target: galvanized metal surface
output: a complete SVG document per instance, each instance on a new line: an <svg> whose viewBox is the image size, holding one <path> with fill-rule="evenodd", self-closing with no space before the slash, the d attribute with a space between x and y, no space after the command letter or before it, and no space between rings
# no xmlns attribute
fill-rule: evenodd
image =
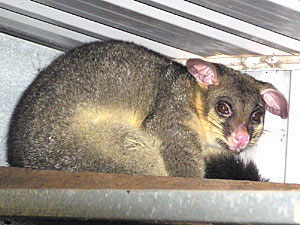
<svg viewBox="0 0 300 225"><path fill-rule="evenodd" d="M188 1L230 16L257 26L291 37L295 39L300 40L300 0L290 0L286 1L278 0L258 0L252 1L242 0L221 0L223 1L215 0L190 0Z"/></svg>
<svg viewBox="0 0 300 225"><path fill-rule="evenodd" d="M228 1L200 1L164 0L154 0L150 1L146 0L139 0L139 1L186 18L190 19L231 34L244 38L244 41L240 42L233 42L237 46L243 43L245 48L245 40L249 40L289 52L299 51L300 47L299 42L288 36L285 29L289 24L291 29L292 27L294 32L300 29L299 22L300 11L297 10L297 4L300 10L300 3L295 1L293 9L286 8L283 6L265 0L253 1L238 1L232 0ZM273 27L281 27L280 31L274 32ZM257 51L258 49L254 50L258 46L252 45L253 51ZM214 37L216 38L220 38L225 41L225 37ZM252 17L256 21L251 21Z"/></svg>
<svg viewBox="0 0 300 225"><path fill-rule="evenodd" d="M128 220L153 220L166 221L207 222L246 223L291 224L300 223L298 212L300 201L300 192L252 191L205 191L159 190L101 190L55 189L46 190L0 189L1 211L0 215L11 216L46 217L55 218L115 219Z"/></svg>
<svg viewBox="0 0 300 225"><path fill-rule="evenodd" d="M0 0L0 7L2 11L0 29L4 32L20 36L25 34L26 38L62 49L67 49L89 40L113 38L133 41L150 47L174 58L185 58L195 55L205 56L224 55L243 55L247 54L272 55L288 55L300 52L299 23L300 10L299 1L295 0L287 1L295 3L293 8L285 7L283 3L273 0L261 1L237 1L233 0L219 1L192 1L174 0L170 1L154 0L149 1L117 0L104 0L100 1L92 0L83 1L79 0L73 1L65 0L61 1L55 0L37 0L33 1L25 0ZM22 22L27 29L22 28ZM15 20L15 17L23 18Z"/></svg>

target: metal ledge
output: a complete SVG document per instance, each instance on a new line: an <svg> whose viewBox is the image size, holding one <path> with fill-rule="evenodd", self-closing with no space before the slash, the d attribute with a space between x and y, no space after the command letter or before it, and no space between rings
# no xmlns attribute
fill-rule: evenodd
<svg viewBox="0 0 300 225"><path fill-rule="evenodd" d="M300 222L300 185L220 180L206 180L187 178L151 177L90 173L81 173L54 171L43 171L26 169L1 167L0 172L0 216L52 218L59 219L63 218L82 219L96 219L154 221L209 222L283 224L294 224Z"/></svg>

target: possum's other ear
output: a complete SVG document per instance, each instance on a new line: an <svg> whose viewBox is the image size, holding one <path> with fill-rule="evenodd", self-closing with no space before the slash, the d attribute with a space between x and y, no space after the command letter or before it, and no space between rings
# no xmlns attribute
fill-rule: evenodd
<svg viewBox="0 0 300 225"><path fill-rule="evenodd" d="M195 78L198 83L203 85L205 86L214 85L218 85L219 83L218 77L217 75L217 71L214 65L213 64L200 59L188 59L186 63L186 66L190 74Z"/></svg>
<svg viewBox="0 0 300 225"><path fill-rule="evenodd" d="M282 93L281 93L274 88L268 88L264 89L261 89L260 92L261 95L266 104L266 110L267 110L273 114L279 116L284 119L288 118L288 105L287 101Z"/></svg>

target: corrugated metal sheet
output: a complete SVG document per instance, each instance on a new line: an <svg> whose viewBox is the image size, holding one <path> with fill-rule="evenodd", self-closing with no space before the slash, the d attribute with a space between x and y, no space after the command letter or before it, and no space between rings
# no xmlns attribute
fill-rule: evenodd
<svg viewBox="0 0 300 225"><path fill-rule="evenodd" d="M196 4L216 11L238 19L252 24L278 33L295 39L300 40L300 0L290 1L285 1L279 0L275 1L257 0L252 1L250 0L246 1L234 0L204 0L200 1L194 0L189 1Z"/></svg>
<svg viewBox="0 0 300 225"><path fill-rule="evenodd" d="M85 42L97 39L104 39L113 38L133 41L147 46L175 58L184 58L196 55L204 56L225 55L288 55L300 53L300 2L296 0L285 1L286 5L274 0L236 1L238 0L213 1L209 0L205 1L161 0L138 1L128 0L107 0L103 1L93 0L37 0L33 1L25 0L0 0L0 31L35 41L46 45L65 50Z"/></svg>

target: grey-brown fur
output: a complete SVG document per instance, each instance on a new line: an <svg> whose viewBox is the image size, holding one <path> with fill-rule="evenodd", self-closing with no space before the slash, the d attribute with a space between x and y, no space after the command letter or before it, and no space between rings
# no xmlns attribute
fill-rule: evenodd
<svg viewBox="0 0 300 225"><path fill-rule="evenodd" d="M159 54L133 44L119 41L108 41L87 44L70 51L56 60L38 75L36 79L24 93L13 115L8 136L8 162L13 166L47 169L60 169L76 171L90 171L152 175L194 177L204 177L205 159L215 154L235 154L222 144L215 146L205 140L193 126L197 125L199 117L195 99L200 98L202 103L201 110L205 118L220 96L228 96L235 104L235 115L221 125L223 136L229 135L241 119L248 120L247 127L251 140L255 133L256 125L251 124L248 119L249 115L258 104L264 115L264 102L260 94L261 87L270 85L255 80L248 76L216 64L220 85L204 87L198 84L186 68Z"/></svg>

